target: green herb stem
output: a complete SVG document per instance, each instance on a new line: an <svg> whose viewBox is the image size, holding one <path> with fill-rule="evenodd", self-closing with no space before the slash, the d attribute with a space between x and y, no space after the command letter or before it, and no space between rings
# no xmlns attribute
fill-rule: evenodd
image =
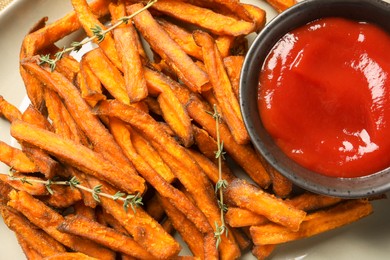
<svg viewBox="0 0 390 260"><path fill-rule="evenodd" d="M62 59L65 54L72 51L79 51L82 47L84 45L95 40L99 43L104 40L107 33L113 30L119 26L123 24L127 24L129 20L138 14L152 6L152 5L159 0L150 0L145 6L136 12L128 16L121 17L115 24L108 28L104 30L98 25L93 26L91 29L93 36L86 38L80 42L72 42L70 47L65 47L60 51L55 54L53 60L49 54L40 56L38 64L41 65L48 64L52 72L55 70L57 62Z"/></svg>

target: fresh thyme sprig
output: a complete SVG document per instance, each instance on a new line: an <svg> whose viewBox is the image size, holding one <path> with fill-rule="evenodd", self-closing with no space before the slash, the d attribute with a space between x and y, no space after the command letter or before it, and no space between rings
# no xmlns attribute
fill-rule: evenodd
<svg viewBox="0 0 390 260"><path fill-rule="evenodd" d="M218 248L221 241L221 237L224 233L228 236L228 230L225 223L224 215L227 210L227 206L228 205L224 204L223 191L228 185L227 181L222 178L222 162L225 158L225 153L223 149L223 142L220 137L219 125L221 120L221 117L217 110L217 106L214 104L213 108L215 112L210 113L215 120L216 124L217 150L214 157L218 160L218 169L219 177L218 181L215 186L215 193L219 193L218 205L221 211L221 225L215 222L216 229L214 233L216 240L216 247Z"/></svg>
<svg viewBox="0 0 390 260"><path fill-rule="evenodd" d="M159 0L150 0L143 8L134 13L130 15L119 18L117 22L113 25L105 30L100 26L96 25L91 28L93 35L92 37L88 37L83 40L79 42L72 42L70 47L65 47L60 51L54 54L54 58L50 58L50 54L40 56L38 64L41 65L48 64L52 72L55 70L57 62L63 58L64 54L73 51L79 51L82 47L84 45L96 39L98 43L102 42L105 38L106 34L119 26L123 24L128 24L129 20L138 14L152 6L152 5Z"/></svg>
<svg viewBox="0 0 390 260"><path fill-rule="evenodd" d="M80 181L76 177L72 177L69 181L58 181L46 180L30 179L26 177L15 177L12 171L9 171L9 177L13 180L18 180L22 182L22 183L26 183L32 185L32 183L39 183L44 185L50 194L53 194L54 192L51 187L53 185L59 185L68 186L72 188L77 188L91 193L94 200L100 203L100 197L103 197L111 199L115 201L118 200L123 201L123 207L126 212L130 206L134 213L136 213L136 208L143 205L142 198L139 193L135 194L136 195L130 194L126 195L126 194L119 191L116 194L112 195L102 192L102 185L97 185L91 189L85 186L81 185Z"/></svg>

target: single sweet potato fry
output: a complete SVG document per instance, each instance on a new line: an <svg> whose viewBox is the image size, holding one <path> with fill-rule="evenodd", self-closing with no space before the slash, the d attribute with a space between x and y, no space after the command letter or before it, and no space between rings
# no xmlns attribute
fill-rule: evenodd
<svg viewBox="0 0 390 260"><path fill-rule="evenodd" d="M44 258L43 260L94 260L101 259L98 257L92 257L82 253L78 252L63 252L65 253L60 253L50 256Z"/></svg>
<svg viewBox="0 0 390 260"><path fill-rule="evenodd" d="M120 252L137 258L138 259L151 259L154 257L149 253L137 243L130 237L120 233L112 229L102 225L97 222L91 220L81 216L75 215L70 215L64 218L66 219L58 227L57 229L62 232L79 236L90 240L100 244L117 252Z"/></svg>
<svg viewBox="0 0 390 260"><path fill-rule="evenodd" d="M260 225L268 223L270 221L265 217L263 216L255 213L249 210L236 207L229 207L228 210L225 215L226 221L230 226L235 227L242 227L256 225Z"/></svg>
<svg viewBox="0 0 390 260"><path fill-rule="evenodd" d="M304 193L289 199L284 200L285 203L298 209L308 212L333 206L342 201L342 198L331 197L307 192ZM250 210L241 208L233 207L229 207L228 211L225 216L226 216L226 221L230 226L235 227L239 227L261 225L268 223L270 221L262 215L257 214Z"/></svg>
<svg viewBox="0 0 390 260"><path fill-rule="evenodd" d="M238 99L239 95L239 82L241 71L242 65L244 60L244 56L228 56L223 59L223 62L228 76L230 80L233 91L237 99Z"/></svg>
<svg viewBox="0 0 390 260"><path fill-rule="evenodd" d="M268 258L274 250L276 246L276 245L271 244L269 245L255 245L252 250L252 254L259 260L264 260Z"/></svg>
<svg viewBox="0 0 390 260"><path fill-rule="evenodd" d="M244 180L236 179L231 182L225 191L225 197L227 201L242 208L250 210L258 214L266 217L271 221L281 225L292 231L297 231L299 228L306 215L306 212L297 209L289 205L282 200L260 189Z"/></svg>
<svg viewBox="0 0 390 260"><path fill-rule="evenodd" d="M0 174L0 180L4 183L6 183L15 189L25 191L34 196L39 196L48 195L49 193L44 184L42 183L34 182L22 181L25 179L41 181L46 181L42 179L37 177L31 176L27 176L20 173L13 173L11 177L5 174Z"/></svg>
<svg viewBox="0 0 390 260"><path fill-rule="evenodd" d="M66 251L65 247L62 244L55 240L43 231L39 229L35 226L21 214L12 208L7 206L0 206L0 211L4 221L4 223L29 245L34 247L35 250L43 257L49 256L55 254Z"/></svg>
<svg viewBox="0 0 390 260"><path fill-rule="evenodd" d="M29 173L37 172L39 170L38 169L32 160L21 150L17 148L15 148L2 141L0 141L0 161L4 163L13 169L20 172ZM17 121L16 119L14 122Z"/></svg>
<svg viewBox="0 0 390 260"><path fill-rule="evenodd" d="M11 122L17 119L21 119L22 115L22 114L15 106L11 104L7 101L0 95L0 116L2 116L8 120L10 122Z"/></svg>
<svg viewBox="0 0 390 260"><path fill-rule="evenodd" d="M10 200L8 205L20 212L25 216L34 224L42 229L58 241L72 249L100 259L114 259L114 253L106 248L100 247L93 242L76 236L63 233L57 230L57 226L63 222L64 218L58 213L44 204L44 203L34 198L26 192L20 191L12 191L10 194Z"/></svg>
<svg viewBox="0 0 390 260"><path fill-rule="evenodd" d="M272 183L272 188L275 195L281 198L286 198L292 192L293 186L292 182L271 166L268 167L268 173L269 171L271 175L273 180Z"/></svg>
<svg viewBox="0 0 390 260"><path fill-rule="evenodd" d="M373 209L371 203L366 200L349 200L330 208L309 214L298 230L294 232L282 226L274 224L268 224L260 226L252 226L250 229L254 244L258 245L277 244L283 243L294 240L310 237L318 234L356 221L372 213Z"/></svg>
<svg viewBox="0 0 390 260"><path fill-rule="evenodd" d="M297 208L305 211L308 212L332 206L342 201L342 199L341 198L333 197L306 192L302 194L294 197L290 199L285 200L285 202Z"/></svg>
<svg viewBox="0 0 390 260"><path fill-rule="evenodd" d="M296 0L266 0L266 2L267 2L279 12L282 12L288 8L296 4Z"/></svg>
<svg viewBox="0 0 390 260"><path fill-rule="evenodd" d="M150 14L148 10L146 10L136 15L133 19L136 27L147 41L153 50L161 56L161 57L185 84L195 92L201 92L201 87L209 81L207 74L196 65L192 60L181 48L165 31ZM144 6L141 4L135 4L127 7L127 12L131 14L137 11ZM158 4L160 2L156 2L154 5Z"/></svg>
<svg viewBox="0 0 390 260"><path fill-rule="evenodd" d="M103 179L106 180L124 191L131 193L140 192L144 192L144 180L137 175L131 175L120 168L114 165L99 154L90 149L71 140L63 138L60 136L49 131L41 129L27 123L17 120L12 123L11 128L11 135L17 139L31 144L44 150L63 161L69 163L80 170Z"/></svg>
<svg viewBox="0 0 390 260"><path fill-rule="evenodd" d="M173 0L160 0L152 6L152 9L158 10L160 12L185 22L193 24L210 31L217 35L230 35L234 36L245 35L250 33L254 31L255 27L253 22L247 22L242 20L238 20L234 18L217 13L205 8L200 7L187 3L181 1Z"/></svg>
<svg viewBox="0 0 390 260"><path fill-rule="evenodd" d="M115 44L119 57L122 62L123 71L126 89L131 103L145 99L148 93L143 73L143 66L138 49L138 44L137 33L132 23L127 23L129 24L122 25L114 29L113 33ZM112 3L109 6L113 24L122 17L126 16L125 4L121 3L117 5Z"/></svg>
<svg viewBox="0 0 390 260"><path fill-rule="evenodd" d="M22 114L22 115L21 119L26 122L32 124L33 124L41 128L46 129L52 131L54 131L54 129L52 125L44 115L33 106L30 104L25 110Z"/></svg>

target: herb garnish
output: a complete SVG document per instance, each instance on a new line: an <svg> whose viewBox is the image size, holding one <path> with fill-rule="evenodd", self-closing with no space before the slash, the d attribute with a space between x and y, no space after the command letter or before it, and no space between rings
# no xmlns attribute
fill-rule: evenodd
<svg viewBox="0 0 390 260"><path fill-rule="evenodd" d="M130 194L126 195L126 194L119 191L116 194L112 195L102 192L102 185L97 185L91 189L85 186L81 185L80 181L76 177L72 177L69 181L60 181L44 180L30 179L26 177L19 178L14 176L11 170L8 177L12 180L18 180L25 184L39 183L44 184L49 193L52 194L55 192L51 189L51 185L61 185L68 186L72 188L77 188L91 193L94 200L100 203L100 197L103 197L111 199L115 201L118 200L123 201L123 207L126 212L130 206L134 213L136 213L136 207L143 205L142 198L139 193L135 194L136 195Z"/></svg>
<svg viewBox="0 0 390 260"><path fill-rule="evenodd" d="M83 40L79 42L72 42L70 47L65 47L60 51L54 54L54 58L52 59L49 54L45 55L40 55L38 64L41 65L48 64L51 70L54 71L56 67L57 62L62 59L65 53L73 51L79 51L82 47L84 45L96 39L98 43L99 43L105 39L106 34L119 26L123 24L127 24L131 18L152 6L158 0L150 0L143 8L134 13L130 15L119 18L117 22L113 25L105 30L98 25L91 28L92 33L93 31L93 36L88 38L88 37Z"/></svg>

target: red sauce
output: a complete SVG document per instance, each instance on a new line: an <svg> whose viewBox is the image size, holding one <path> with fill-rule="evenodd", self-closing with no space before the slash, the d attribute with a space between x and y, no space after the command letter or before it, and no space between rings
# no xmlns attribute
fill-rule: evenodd
<svg viewBox="0 0 390 260"><path fill-rule="evenodd" d="M323 18L292 31L284 36L274 47L268 56L260 74L259 87L259 111L265 127L280 148L291 158L301 165L324 175L339 177L355 177L367 175L390 166L390 35L374 25L338 18Z"/></svg>

